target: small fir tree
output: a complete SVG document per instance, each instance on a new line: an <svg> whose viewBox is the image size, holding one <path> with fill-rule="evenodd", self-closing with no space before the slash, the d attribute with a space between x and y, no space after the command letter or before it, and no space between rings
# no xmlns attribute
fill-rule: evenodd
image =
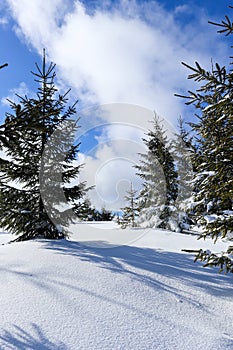
<svg viewBox="0 0 233 350"><path fill-rule="evenodd" d="M134 228L138 226L137 223L137 219L139 212L137 204L137 191L133 189L133 185L132 182L130 188L126 193L125 200L127 204L124 208L120 208L123 212L122 218L119 220L119 224L120 224L122 228L126 228L128 226Z"/></svg>
<svg viewBox="0 0 233 350"><path fill-rule="evenodd" d="M103 206L101 209L102 210L95 210L94 219L94 221L112 221L114 217L114 213L113 215L112 211L108 210Z"/></svg>
<svg viewBox="0 0 233 350"><path fill-rule="evenodd" d="M36 64L37 71L33 74L38 85L37 95L32 98L18 96L20 104L9 102L13 113L7 113L5 121L2 127L4 137L1 141L7 158L0 158L1 169L0 182L1 195L0 200L0 219L2 227L19 236L16 240L20 241L40 237L52 239L66 238L67 232L56 224L56 219L65 226L73 217L62 208L62 204L70 203L70 209L82 197L86 190L84 184L77 184L71 187L70 182L77 177L80 171L80 166L72 165L80 145L70 145L70 134L73 134L76 128L76 123L68 123L59 135L59 148L47 148L47 157L43 157L47 143L51 140L55 130L76 113L75 105L66 108L67 100L67 93L63 95L58 94L55 85L55 64L46 66L45 51L41 68ZM54 221L46 210L47 201L55 205L52 208ZM48 193L44 203L41 186L48 189ZM66 156L59 159L58 154L66 148ZM57 194L61 189L64 193L63 203ZM57 171L62 174L59 179L54 175Z"/></svg>
<svg viewBox="0 0 233 350"><path fill-rule="evenodd" d="M96 215L97 215L97 211L93 206L92 208L91 202L89 198L85 198L75 206L74 211L79 219L82 221L95 221Z"/></svg>

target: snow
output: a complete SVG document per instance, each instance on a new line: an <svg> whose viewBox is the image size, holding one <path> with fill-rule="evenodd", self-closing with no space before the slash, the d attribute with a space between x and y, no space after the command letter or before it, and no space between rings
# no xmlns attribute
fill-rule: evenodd
<svg viewBox="0 0 233 350"><path fill-rule="evenodd" d="M193 257L183 253L181 249L197 249L201 247L215 251L225 250L229 243L221 241L214 246L211 240L197 241L196 236L153 229L145 230L119 229L112 223L99 223L87 224L79 223L69 240L50 241L46 240L39 240L1 245L0 250L1 282L0 315L0 349L71 350L162 350L195 349L216 350L233 348L232 326L233 322L233 276L218 274L216 269L205 269L198 263L193 264ZM13 237L3 231L0 235L0 242L5 243Z"/></svg>
<svg viewBox="0 0 233 350"><path fill-rule="evenodd" d="M213 207L213 203L214 205L213 201L209 201L206 206L207 208L207 212L209 212Z"/></svg>
<svg viewBox="0 0 233 350"><path fill-rule="evenodd" d="M207 224L209 224L214 222L220 217L216 214L211 214L213 215L205 215L204 218L206 220Z"/></svg>

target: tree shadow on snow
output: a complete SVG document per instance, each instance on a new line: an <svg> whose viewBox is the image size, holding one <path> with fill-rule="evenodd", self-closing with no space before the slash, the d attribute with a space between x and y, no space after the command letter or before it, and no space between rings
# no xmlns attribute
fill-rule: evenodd
<svg viewBox="0 0 233 350"><path fill-rule="evenodd" d="M4 330L2 335L0 335L0 344L5 346L2 348L10 349L14 349L27 350L31 349L36 350L68 350L65 344L61 342L54 342L50 341L40 328L39 326L33 323L32 326L33 331L30 333L22 328L18 326L14 325L14 332Z"/></svg>
<svg viewBox="0 0 233 350"><path fill-rule="evenodd" d="M73 256L78 258L83 261L89 261L102 268L117 274L125 274L138 281L154 288L159 288L175 294L179 297L179 290L175 288L175 283L167 285L159 276L166 276L172 281L183 281L187 286L198 287L205 290L209 294L224 297L229 297L233 295L233 274L226 275L218 273L218 269L214 268L203 268L200 262L194 263L192 255L179 253L170 252L148 248L143 248L131 246L112 246L103 242L92 242L92 246L88 246L77 242L66 240L59 241L45 241L43 247L60 254ZM99 244L103 247L98 249ZM107 248L103 248L104 244Z"/></svg>

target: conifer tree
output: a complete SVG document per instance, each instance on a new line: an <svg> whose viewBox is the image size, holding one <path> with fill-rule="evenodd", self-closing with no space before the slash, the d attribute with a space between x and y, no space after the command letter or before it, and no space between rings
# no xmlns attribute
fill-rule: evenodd
<svg viewBox="0 0 233 350"><path fill-rule="evenodd" d="M172 217L174 209L175 211L174 203L177 197L178 190L177 185L177 174L175 167L174 160L170 150L171 147L162 125L162 121L155 114L153 121L153 130L148 130L147 139L142 139L147 147L147 154L141 154L141 164L134 166L138 171L138 175L144 180L143 187L139 195L140 216L139 221L144 222L147 226L154 227L158 227L166 229L173 229Z"/></svg>
<svg viewBox="0 0 233 350"><path fill-rule="evenodd" d="M91 202L89 198L85 198L75 206L74 211L79 219L82 221L95 221L96 219L97 211L93 206L92 208Z"/></svg>
<svg viewBox="0 0 233 350"><path fill-rule="evenodd" d="M95 210L94 219L94 221L112 221L114 217L114 215L111 211L106 209L104 205L101 209L102 210Z"/></svg>
<svg viewBox="0 0 233 350"><path fill-rule="evenodd" d="M127 228L125 227L129 226L133 228L138 226L137 223L137 219L139 212L137 204L137 191L133 189L133 185L131 182L130 188L126 193L125 200L127 204L124 208L122 208L120 209L124 212L123 213L121 220L119 220L119 224L120 224L122 228Z"/></svg>
<svg viewBox="0 0 233 350"><path fill-rule="evenodd" d="M195 223L192 217L192 207L193 185L193 179L194 173L193 162L194 156L195 158L196 149L189 131L185 128L184 121L181 116L178 120L178 129L174 136L175 136L171 143L172 147L172 152L174 159L175 166L178 174L177 182L178 186L178 194L177 198L175 202L176 211L177 229L182 232L184 229L188 230L190 227L190 225L194 225Z"/></svg>
<svg viewBox="0 0 233 350"><path fill-rule="evenodd" d="M211 70L205 70L197 61L194 67L187 64L183 63L192 73L187 77L200 83L200 88L194 92L189 92L189 96L180 96L188 99L187 104L193 104L200 112L197 121L190 124L197 136L196 141L198 145L198 150L196 154L195 163L197 173L195 186L197 190L195 197L195 214L198 221L203 227L203 232L199 238L212 237L215 241L220 238L230 238L233 231L233 124L233 73L231 68L222 67L217 63L213 65ZM205 266L220 266L220 270L233 272L233 246L229 246L227 251L219 254L202 250L196 251L196 260L200 260L205 261ZM227 15L226 18L221 24L210 22L220 27L219 32L228 35L233 33L233 25Z"/></svg>
<svg viewBox="0 0 233 350"><path fill-rule="evenodd" d="M40 237L51 239L65 238L68 234L64 228L72 218L61 207L68 201L71 209L86 191L84 183L71 185L71 181L77 177L80 171L80 166L72 165L78 151L79 145L71 145L70 138L77 127L76 122L67 124L67 128L63 129L59 137L59 148L48 148L47 159L43 157L47 142L51 140L55 130L76 113L75 105L67 107L67 93L60 95L55 86L55 65L51 62L47 67L44 51L42 67L36 66L36 72L32 73L38 85L37 94L31 98L19 96L19 103L9 102L12 112L6 114L6 118L2 128L4 137L1 143L4 147L4 151L7 157L0 159L1 172L0 179L0 188L1 192L0 203L0 218L1 226L18 236L15 240L20 241ZM46 203L42 200L41 185L44 181L47 185L48 193L47 198L55 205L51 209L63 228L50 218L46 210ZM58 170L62 175L58 182L54 181L54 168ZM64 192L64 203L56 196L60 189ZM66 148L66 156L61 158L57 157L63 148Z"/></svg>

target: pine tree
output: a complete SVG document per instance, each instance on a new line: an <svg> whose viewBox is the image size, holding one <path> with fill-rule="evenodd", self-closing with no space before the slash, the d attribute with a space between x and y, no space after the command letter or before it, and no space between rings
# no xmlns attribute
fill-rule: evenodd
<svg viewBox="0 0 233 350"><path fill-rule="evenodd" d="M96 209L93 206L92 208L91 202L89 198L85 198L75 206L74 211L79 219L82 221L95 221L97 213Z"/></svg>
<svg viewBox="0 0 233 350"><path fill-rule="evenodd" d="M80 166L72 165L78 151L79 145L70 145L77 127L76 122L68 122L69 118L75 115L76 111L75 106L67 107L67 92L63 95L58 94L55 85L55 66L52 62L46 67L45 51L41 68L36 64L37 71L33 74L38 85L36 96L31 98L18 96L20 103L10 102L12 112L6 114L5 122L2 127L4 138L1 143L7 158L0 158L1 169L0 182L1 195L0 200L0 216L1 226L18 236L15 241L27 240L37 237L56 239L67 237L67 232L65 228L74 216L71 209L86 191L84 183L71 185L71 181L77 178L80 171ZM53 137L55 130L60 127L62 132L57 133L56 143ZM45 153L47 143L51 141L56 147L48 147ZM70 203L69 210L62 208ZM48 214L49 204L51 212ZM59 198L61 191L63 196ZM47 195L42 195L47 191Z"/></svg>
<svg viewBox="0 0 233 350"><path fill-rule="evenodd" d="M203 227L203 232L199 238L205 238L209 236L216 241L217 239L230 237L233 230L233 119L233 76L232 69L228 69L224 66L222 67L217 63L213 65L211 70L207 72L197 61L194 67L188 65L184 63L183 64L193 72L189 75L189 79L193 79L201 84L200 88L194 92L190 92L189 96L181 96L190 100L186 104L193 104L201 113L197 121L190 124L197 136L198 150L196 154L195 163L197 173L195 186L197 190L195 197L195 213L197 220ZM220 270L230 271L233 272L233 247L230 245L226 252L218 254L202 250L196 251L196 260L206 261L205 266L220 266ZM232 34L233 30L233 24L226 15L226 20L219 24L210 22L221 27L219 33Z"/></svg>
<svg viewBox="0 0 233 350"><path fill-rule="evenodd" d="M143 140L147 148L147 154L141 154L141 164L134 167L138 170L138 175L144 180L143 187L139 195L140 216L139 221L143 221L147 226L154 227L158 227L166 229L173 229L172 215L175 209L174 204L178 194L177 181L177 174L175 167L174 160L170 150L170 144L162 126L162 122L156 114L153 121L153 130L148 130L147 139L143 139Z"/></svg>
<svg viewBox="0 0 233 350"><path fill-rule="evenodd" d="M139 212L137 204L137 191L133 189L133 185L132 182L130 188L126 193L125 200L127 204L124 208L120 208L123 212L122 218L119 220L119 224L120 224L122 228L126 228L128 226L134 228L138 226L137 223L137 219Z"/></svg>
<svg viewBox="0 0 233 350"><path fill-rule="evenodd" d="M195 225L192 216L192 206L193 184L194 171L193 164L193 160L196 153L196 149L189 131L185 128L184 121L181 116L178 120L178 129L174 136L176 137L171 141L172 148L172 152L174 159L175 166L178 174L177 185L178 183L178 195L176 201L175 200L176 211L177 229L181 232L190 228L190 225Z"/></svg>
<svg viewBox="0 0 233 350"><path fill-rule="evenodd" d="M104 206L100 209L102 210L96 210L95 213L94 217L94 221L112 221L114 217L114 214L109 210L107 210Z"/></svg>

